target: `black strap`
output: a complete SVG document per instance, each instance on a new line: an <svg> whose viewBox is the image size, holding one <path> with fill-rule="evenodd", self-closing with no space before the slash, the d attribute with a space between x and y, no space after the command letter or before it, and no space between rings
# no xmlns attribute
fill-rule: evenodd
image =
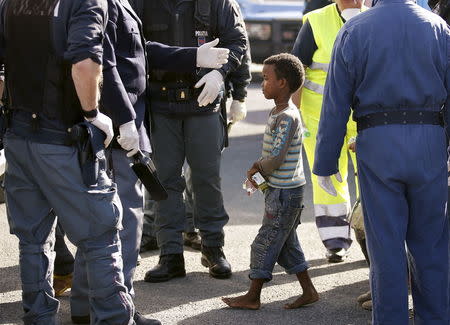
<svg viewBox="0 0 450 325"><path fill-rule="evenodd" d="M442 111L409 111L402 110L398 111L380 112L368 114L360 117L355 118L357 125L357 131L359 132L365 129L373 127L382 125L399 124L403 125L412 124L420 124L437 125L444 126L444 120Z"/></svg>

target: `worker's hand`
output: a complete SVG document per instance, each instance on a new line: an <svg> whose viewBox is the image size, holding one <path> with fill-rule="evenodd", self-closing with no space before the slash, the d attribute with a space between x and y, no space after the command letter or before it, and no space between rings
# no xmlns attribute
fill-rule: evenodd
<svg viewBox="0 0 450 325"><path fill-rule="evenodd" d="M224 83L222 74L216 70L212 70L201 78L196 84L194 88L198 88L204 85L204 87L197 100L200 107L205 106L213 102L214 102L223 86Z"/></svg>
<svg viewBox="0 0 450 325"><path fill-rule="evenodd" d="M139 135L134 120L128 122L123 124L119 127L119 131L120 135L117 137L117 141L124 150L128 151L127 156L130 157L134 155L139 149Z"/></svg>
<svg viewBox="0 0 450 325"><path fill-rule="evenodd" d="M246 117L247 113L247 111L245 101L233 100L230 108L230 112L231 118L230 117L231 123L235 123L242 120Z"/></svg>
<svg viewBox="0 0 450 325"><path fill-rule="evenodd" d="M331 195L333 196L337 196L337 192L333 184L332 180L332 176L317 176L319 186L326 192ZM339 172L338 173L334 175L337 181L341 183L342 182L342 178Z"/></svg>
<svg viewBox="0 0 450 325"><path fill-rule="evenodd" d="M200 46L197 50L197 67L202 68L207 68L218 69L222 67L222 65L228 63L229 49L223 48L214 48L219 43L219 39L215 39L215 40L204 44Z"/></svg>
<svg viewBox="0 0 450 325"><path fill-rule="evenodd" d="M85 117L85 119L91 123L105 133L106 137L104 141L105 148L108 147L112 140L114 135L112 120L106 115L100 112L99 111L96 117L91 119Z"/></svg>

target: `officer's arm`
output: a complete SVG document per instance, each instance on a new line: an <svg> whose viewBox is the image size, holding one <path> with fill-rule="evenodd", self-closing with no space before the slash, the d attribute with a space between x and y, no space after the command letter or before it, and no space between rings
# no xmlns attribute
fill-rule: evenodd
<svg viewBox="0 0 450 325"><path fill-rule="evenodd" d="M110 2L108 9L108 21L103 46L104 53L103 56L103 75L101 105L107 115L112 119L113 123L116 127L136 119L136 115L133 104L131 102L122 80L117 69L116 55L115 50L118 40L118 12L117 8L114 4L114 2Z"/></svg>
<svg viewBox="0 0 450 325"><path fill-rule="evenodd" d="M338 35L334 45L332 57L329 68L326 82L317 138L317 142L315 154L315 160L313 168L313 173L319 176L328 176L338 173L338 161L346 132L346 127L350 113L353 94L354 74L352 62L353 61L352 48L355 44L351 44L350 37L344 27Z"/></svg>
<svg viewBox="0 0 450 325"><path fill-rule="evenodd" d="M232 95L232 99L242 101L247 97L247 88L251 81L251 73L250 69L251 61L250 52L248 48L242 60L241 65L234 71L229 74L229 79L233 86Z"/></svg>
<svg viewBox="0 0 450 325"><path fill-rule="evenodd" d="M107 3L103 0L84 0L78 2L70 16L70 20L67 23L68 31L67 47L63 57L68 61L72 63L72 76L77 93L83 110L88 111L96 109L99 97L99 82L101 78L101 65L103 52L102 45L107 18Z"/></svg>
<svg viewBox="0 0 450 325"><path fill-rule="evenodd" d="M192 72L196 70L197 48L191 47L178 47L170 46L156 42L147 41L146 45L148 65L150 70L156 69L183 72Z"/></svg>
<svg viewBox="0 0 450 325"><path fill-rule="evenodd" d="M76 63L72 67L72 77L83 111L90 111L96 109L99 97L99 84L101 77L101 73L102 69L100 65L89 58L88 58Z"/></svg>
<svg viewBox="0 0 450 325"><path fill-rule="evenodd" d="M74 64L87 58L91 59L99 64L102 64L103 49L102 44L107 21L107 4L106 0L80 0L71 13L69 21L67 23L67 35L69 35L67 41L67 47L64 53L64 59Z"/></svg>
<svg viewBox="0 0 450 325"><path fill-rule="evenodd" d="M230 51L228 61L229 62L224 65L218 71L222 74L224 78L232 71L236 70L240 63L247 47L247 36L243 22L239 9L235 7L236 5L234 1L224 0L219 0L214 2L216 5L215 12L217 16L217 28L218 34L217 36L220 40L218 47L228 48Z"/></svg>
<svg viewBox="0 0 450 325"><path fill-rule="evenodd" d="M299 58L306 70L306 67L311 65L314 54L318 48L314 38L314 35L309 20L306 20L299 31L291 53ZM294 104L300 109L301 95L302 91L302 87L293 94L291 98Z"/></svg>

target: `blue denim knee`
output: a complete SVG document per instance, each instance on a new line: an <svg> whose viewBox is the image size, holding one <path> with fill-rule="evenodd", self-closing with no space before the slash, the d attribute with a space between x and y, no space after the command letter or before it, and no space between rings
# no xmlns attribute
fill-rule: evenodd
<svg viewBox="0 0 450 325"><path fill-rule="evenodd" d="M249 277L252 279L264 279L271 280L273 268L277 261L289 274L301 272L307 269L308 265L306 261L297 237L296 230L299 223L302 209L303 194L304 186L290 189L282 189L270 187L265 191L265 211L262 225L257 236L251 246L251 269Z"/></svg>

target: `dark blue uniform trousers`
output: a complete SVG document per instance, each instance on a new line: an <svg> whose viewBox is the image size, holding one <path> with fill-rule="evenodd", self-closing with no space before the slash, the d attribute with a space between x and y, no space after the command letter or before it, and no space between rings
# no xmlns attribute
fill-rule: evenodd
<svg viewBox="0 0 450 325"><path fill-rule="evenodd" d="M370 272L373 306L373 325L408 325L408 267L411 275L411 289L414 303L415 325L449 325L449 222L445 211L447 196L446 138L443 127L428 125L389 125L375 127L364 130L358 134L356 151L367 242L370 259Z"/></svg>
<svg viewBox="0 0 450 325"><path fill-rule="evenodd" d="M52 282L54 259L55 254L53 250L55 239L56 214L69 239L75 244L86 262L86 271L89 284L89 302L92 313L92 324L98 325L115 324L132 324L134 311L133 302L124 283L118 229L121 217L121 206L117 196L115 187L104 171L100 172L97 186L87 187L83 182L76 147L35 143L9 133L5 137L5 151L7 162L5 181L8 218L11 230L19 239L23 307L25 312L24 325L57 325L56 314L60 303L54 297Z"/></svg>
<svg viewBox="0 0 450 325"><path fill-rule="evenodd" d="M122 220L123 228L120 232L121 248L123 263L123 272L126 286L131 296L134 297L133 279L136 267L142 233L143 221L143 195L141 183L133 171L130 167L130 159L126 155L127 151L120 149L113 149L112 154L112 163L114 171L114 180L117 185L118 192L123 208L123 218ZM88 315L90 310L89 306L90 302L88 298L89 293L88 288L88 275L85 268L86 260L78 249L76 256L73 281L70 300L71 306L71 313L75 316L81 316Z"/></svg>

